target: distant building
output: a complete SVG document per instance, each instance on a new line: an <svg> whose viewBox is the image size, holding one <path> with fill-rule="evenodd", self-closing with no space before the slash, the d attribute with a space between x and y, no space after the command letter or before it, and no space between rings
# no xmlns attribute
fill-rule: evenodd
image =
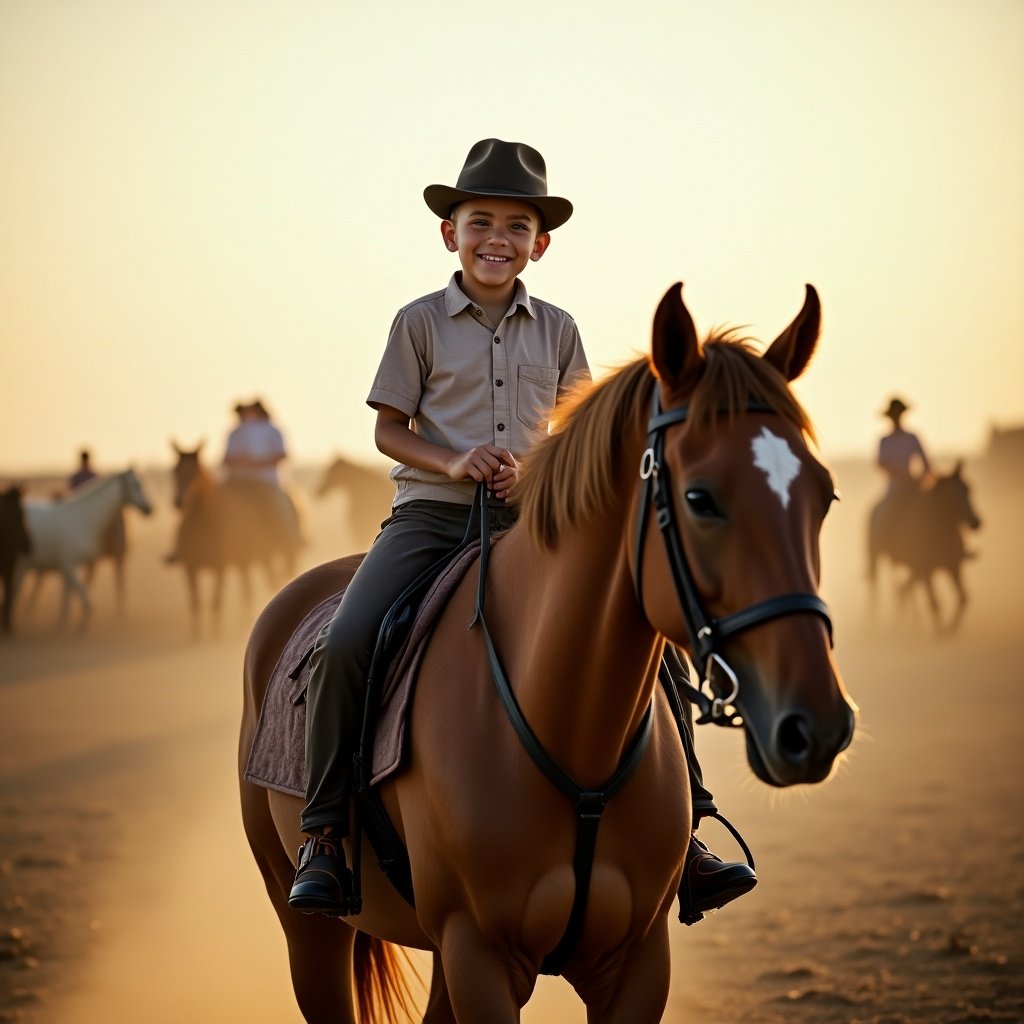
<svg viewBox="0 0 1024 1024"><path fill-rule="evenodd" d="M993 424L990 431L988 446L982 454L984 461L1007 471L1024 470L1024 426L1001 428Z"/></svg>

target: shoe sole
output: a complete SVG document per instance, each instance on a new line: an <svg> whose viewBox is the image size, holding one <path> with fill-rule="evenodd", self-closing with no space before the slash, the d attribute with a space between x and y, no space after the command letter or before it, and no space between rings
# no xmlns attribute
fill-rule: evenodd
<svg viewBox="0 0 1024 1024"><path fill-rule="evenodd" d="M736 899L751 891L757 885L757 878L753 877L739 880L728 888L716 893L714 901L698 905L692 909L695 914L704 914L721 908Z"/></svg>
<svg viewBox="0 0 1024 1024"><path fill-rule="evenodd" d="M349 912L347 906L338 904L328 900L307 896L300 896L288 899L288 904L291 909L307 914L321 914L331 916L346 916Z"/></svg>

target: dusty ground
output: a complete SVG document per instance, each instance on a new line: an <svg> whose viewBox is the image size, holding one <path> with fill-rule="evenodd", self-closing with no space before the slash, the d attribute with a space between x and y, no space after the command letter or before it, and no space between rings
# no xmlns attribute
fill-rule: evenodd
<svg viewBox="0 0 1024 1024"><path fill-rule="evenodd" d="M944 1024L1024 1020L1024 801L1021 794L1024 631L1021 523L1024 487L1008 473L975 472L977 506L986 521L967 578L975 600L958 637L936 639L920 615L897 615L888 600L870 603L861 575L861 536L865 510L878 482L864 466L838 467L845 498L825 529L825 592L837 619L837 656L862 713L859 739L835 780L814 790L773 794L752 780L737 736L703 731L697 738L706 773L724 812L740 827L755 852L761 883L754 893L694 928L674 928L673 990L665 1021L722 1024ZM283 942L241 835L234 776L241 654L251 616L230 590L228 622L218 639L189 637L181 579L160 561L174 520L161 488L158 514L147 522L133 516L128 615L119 621L111 609L109 578L99 577L97 618L88 634L54 636L55 586L50 586L16 639L0 643L0 1023L83 1024L122 1020L155 1022L299 1022L287 981ZM356 543L342 526L339 494L311 507L309 562L331 557ZM584 1021L583 1013L563 983L545 979L523 1017L534 1024ZM722 854L731 850L727 835L705 836Z"/></svg>

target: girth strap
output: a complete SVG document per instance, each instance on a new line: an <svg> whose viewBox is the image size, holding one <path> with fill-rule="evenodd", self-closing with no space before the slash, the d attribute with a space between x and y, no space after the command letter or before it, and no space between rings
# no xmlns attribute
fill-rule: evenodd
<svg viewBox="0 0 1024 1024"><path fill-rule="evenodd" d="M496 690L512 726L527 752L539 769L572 803L577 819L576 842L573 863L575 886L574 898L565 931L555 948L544 959L540 968L542 974L560 975L582 931L588 897L599 824L607 803L622 787L635 771L648 747L653 728L653 701L648 705L636 736L610 778L597 790L585 790L549 755L526 720L516 699L488 629L484 615L484 599L489 549L489 528L485 505L486 493L482 484L477 491L481 514L481 546L477 600L473 623L480 626Z"/></svg>

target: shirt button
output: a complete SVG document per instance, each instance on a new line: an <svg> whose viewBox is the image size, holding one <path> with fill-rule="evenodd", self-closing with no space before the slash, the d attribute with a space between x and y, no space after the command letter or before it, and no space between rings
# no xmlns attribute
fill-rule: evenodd
<svg viewBox="0 0 1024 1024"><path fill-rule="evenodd" d="M505 426L502 422L497 425L497 431L502 432L505 430Z"/></svg>
<svg viewBox="0 0 1024 1024"><path fill-rule="evenodd" d="M496 386L499 387L503 386L503 380L499 379L497 380L496 381Z"/></svg>
<svg viewBox="0 0 1024 1024"><path fill-rule="evenodd" d="M494 341L495 344L500 344L501 341L500 337L495 336Z"/></svg>
<svg viewBox="0 0 1024 1024"><path fill-rule="evenodd" d="M474 312L477 316L481 316L483 311L479 308L475 308Z"/></svg>

